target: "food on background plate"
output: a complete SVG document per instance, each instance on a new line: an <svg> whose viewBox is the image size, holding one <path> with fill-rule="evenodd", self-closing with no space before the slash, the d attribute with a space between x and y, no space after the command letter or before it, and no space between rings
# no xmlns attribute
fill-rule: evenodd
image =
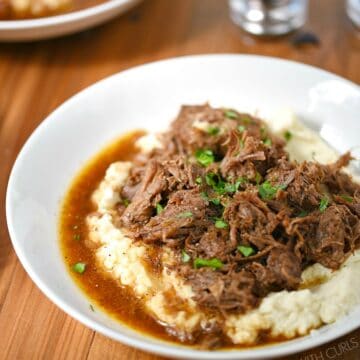
<svg viewBox="0 0 360 360"><path fill-rule="evenodd" d="M13 20L43 17L57 15L66 12L75 11L98 4L99 0L0 0L0 20Z"/></svg>
<svg viewBox="0 0 360 360"><path fill-rule="evenodd" d="M315 133L303 125L288 111L279 113L274 120L265 122L256 117L230 109L216 109L205 106L184 106L168 130L160 134L145 134L135 133L120 140L117 146L95 159L75 181L66 197L61 220L61 235L65 257L81 286L103 307L135 327L166 339L208 348L239 346L253 346L297 337L340 319L360 302L360 186L344 169L352 159L349 152L339 157Z"/></svg>

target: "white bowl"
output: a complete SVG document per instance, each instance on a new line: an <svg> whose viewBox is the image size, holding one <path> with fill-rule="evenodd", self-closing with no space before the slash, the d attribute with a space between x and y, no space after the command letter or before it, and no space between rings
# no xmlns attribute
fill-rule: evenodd
<svg viewBox="0 0 360 360"><path fill-rule="evenodd" d="M206 55L172 59L141 66L110 77L86 89L63 104L40 125L25 144L16 161L9 180L6 208L9 231L18 257L31 278L50 299L67 313L89 327L109 337L135 347L167 356L195 359L261 359L298 352L334 339L360 326L360 306L353 313L334 324L323 328L308 336L271 346L242 350L213 352L196 350L167 343L139 333L116 321L100 311L92 312L89 308L89 300L74 283L67 272L59 247L57 225L60 202L75 174L80 170L84 163L110 141L131 129L145 128L153 131L163 129L176 114L181 104L199 104L209 101L215 105L229 106L241 109L260 108L263 113L280 106L290 106L297 114L320 132L337 149L342 152L359 145L360 124L358 117L360 113L360 91L357 86L339 77L318 69L297 63L267 57L233 55Z"/></svg>
<svg viewBox="0 0 360 360"><path fill-rule="evenodd" d="M82 10L66 13L62 15L24 20L12 20L0 21L0 41L12 42L17 41L30 41L51 38L70 34L81 31L105 22L121 14L143 0L110 0L101 4L86 8Z"/></svg>

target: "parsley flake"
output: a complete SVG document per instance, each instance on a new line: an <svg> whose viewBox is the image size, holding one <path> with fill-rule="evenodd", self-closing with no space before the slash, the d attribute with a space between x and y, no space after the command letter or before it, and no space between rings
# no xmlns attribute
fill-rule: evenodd
<svg viewBox="0 0 360 360"><path fill-rule="evenodd" d="M215 136L219 134L220 132L220 128L218 127L209 126L207 129L207 133L212 136Z"/></svg>
<svg viewBox="0 0 360 360"><path fill-rule="evenodd" d="M220 175L213 173L210 172L205 175L205 180L207 184L208 185L217 193L221 195L225 194L226 193L234 193L238 190L240 186L244 184L248 180L244 177L242 177L238 178L234 184L224 181Z"/></svg>
<svg viewBox="0 0 360 360"><path fill-rule="evenodd" d="M242 125L239 125L237 128L240 133L244 132L246 128L246 127Z"/></svg>
<svg viewBox="0 0 360 360"><path fill-rule="evenodd" d="M260 183L262 179L262 177L260 173L258 172L256 172L255 176L255 180L256 184L260 184Z"/></svg>
<svg viewBox="0 0 360 360"><path fill-rule="evenodd" d="M296 216L300 217L304 217L308 215L308 212L304 210L300 210L302 211Z"/></svg>
<svg viewBox="0 0 360 360"><path fill-rule="evenodd" d="M226 117L233 120L236 119L238 119L238 115L234 110L228 109L230 110L226 110L224 113L225 117Z"/></svg>
<svg viewBox="0 0 360 360"><path fill-rule="evenodd" d="M209 200L215 205L220 205L221 204L220 199L216 198L213 198Z"/></svg>
<svg viewBox="0 0 360 360"><path fill-rule="evenodd" d="M180 218L189 218L193 216L193 213L189 211L187 211L177 214L177 216L175 217Z"/></svg>
<svg viewBox="0 0 360 360"><path fill-rule="evenodd" d="M291 139L293 135L292 134L289 130L286 130L284 133L284 137L286 141L290 141L290 139Z"/></svg>
<svg viewBox="0 0 360 360"><path fill-rule="evenodd" d="M260 129L260 133L262 138L266 138L265 137L267 133L267 130L263 125Z"/></svg>
<svg viewBox="0 0 360 360"><path fill-rule="evenodd" d="M79 234L74 234L73 237L74 240L79 241L81 239L81 235Z"/></svg>
<svg viewBox="0 0 360 360"><path fill-rule="evenodd" d="M258 189L260 197L264 200L269 200L273 199L276 195L277 191L281 189L285 189L285 186L283 185L274 185L276 186L271 185L269 181L267 179L265 182L258 186Z"/></svg>
<svg viewBox="0 0 360 360"><path fill-rule="evenodd" d="M215 269L220 269L223 265L222 261L220 259L214 258L207 260L209 259L206 259L198 258L194 260L194 267L197 269L203 267L209 267Z"/></svg>
<svg viewBox="0 0 360 360"><path fill-rule="evenodd" d="M205 178L207 185L211 186L214 191L221 195L225 193L225 183L220 176L214 173L207 173L205 176Z"/></svg>
<svg viewBox="0 0 360 360"><path fill-rule="evenodd" d="M239 245L237 248L237 249L243 256L247 257L251 255L255 254L255 249L250 246Z"/></svg>
<svg viewBox="0 0 360 360"><path fill-rule="evenodd" d="M181 254L181 258L182 262L186 263L190 261L191 258L189 254L188 255L184 249L182 249Z"/></svg>
<svg viewBox="0 0 360 360"><path fill-rule="evenodd" d="M200 164L205 167L213 163L215 159L215 157L212 151L210 150L204 150L200 149L196 151L195 156L195 157L199 164Z"/></svg>
<svg viewBox="0 0 360 360"><path fill-rule="evenodd" d="M81 274L84 273L84 272L86 268L86 264L82 262L79 262L77 263L72 266L72 270L77 273Z"/></svg>
<svg viewBox="0 0 360 360"><path fill-rule="evenodd" d="M228 225L224 220L220 219L216 219L215 222L215 227L219 229L224 229L228 228Z"/></svg>
<svg viewBox="0 0 360 360"><path fill-rule="evenodd" d="M340 195L341 198L346 201L350 203L354 202L353 201L353 198L351 196L345 195Z"/></svg>
<svg viewBox="0 0 360 360"><path fill-rule="evenodd" d="M238 190L240 186L241 186L247 182L248 182L247 178L245 177L240 177L236 180L235 184L236 190Z"/></svg>
<svg viewBox="0 0 360 360"><path fill-rule="evenodd" d="M324 212L328 206L329 202L328 196L327 198L326 196L324 197L320 200L319 208L320 212Z"/></svg>
<svg viewBox="0 0 360 360"><path fill-rule="evenodd" d="M208 202L212 202L215 205L220 205L220 199L218 198L210 198L206 192L202 192L200 195L203 200Z"/></svg>
<svg viewBox="0 0 360 360"><path fill-rule="evenodd" d="M156 206L156 211L157 215L161 214L161 213L164 209L164 207L159 203L157 203Z"/></svg>
<svg viewBox="0 0 360 360"><path fill-rule="evenodd" d="M236 190L236 185L234 184L229 183L225 183L224 186L224 188L225 192L229 193L233 193L236 192L237 188Z"/></svg>
<svg viewBox="0 0 360 360"><path fill-rule="evenodd" d="M273 146L272 145L272 140L269 138L265 138L267 139L263 140L264 145L268 146L269 147Z"/></svg>
<svg viewBox="0 0 360 360"><path fill-rule="evenodd" d="M242 115L241 118L241 122L247 125L252 123L253 122L250 116L246 115Z"/></svg>

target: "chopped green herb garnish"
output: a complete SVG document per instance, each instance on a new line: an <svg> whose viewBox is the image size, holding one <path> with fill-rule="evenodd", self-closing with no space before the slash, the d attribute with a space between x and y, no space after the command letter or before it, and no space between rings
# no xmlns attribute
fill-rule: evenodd
<svg viewBox="0 0 360 360"><path fill-rule="evenodd" d="M157 203L156 206L156 211L157 215L161 214L161 213L164 209L164 207L159 203Z"/></svg>
<svg viewBox="0 0 360 360"><path fill-rule="evenodd" d="M238 119L238 115L235 111L231 110L226 110L224 113L225 117L229 118L230 119Z"/></svg>
<svg viewBox="0 0 360 360"><path fill-rule="evenodd" d="M193 213L189 211L184 211L186 212L179 213L177 216L177 218L189 218L193 216Z"/></svg>
<svg viewBox="0 0 360 360"><path fill-rule="evenodd" d="M220 176L214 173L207 173L205 176L206 183L213 188L214 191L221 195L225 193L225 183Z"/></svg>
<svg viewBox="0 0 360 360"><path fill-rule="evenodd" d="M240 133L244 132L246 128L246 127L242 125L239 125L237 128Z"/></svg>
<svg viewBox="0 0 360 360"><path fill-rule="evenodd" d="M328 196L327 198L326 196L324 197L320 200L319 208L320 212L324 212L328 206L329 202Z"/></svg>
<svg viewBox="0 0 360 360"><path fill-rule="evenodd" d="M81 239L81 235L79 234L74 234L73 237L74 240L79 241Z"/></svg>
<svg viewBox="0 0 360 360"><path fill-rule="evenodd" d="M250 246L246 246L240 245L237 248L237 249L243 256L247 257L254 254L255 253L255 249Z"/></svg>
<svg viewBox="0 0 360 360"><path fill-rule="evenodd" d="M287 129L284 133L284 137L286 141L289 141L292 137L292 133L288 130Z"/></svg>
<svg viewBox="0 0 360 360"><path fill-rule="evenodd" d="M340 195L341 198L346 201L350 203L354 202L353 201L353 198L351 196L345 195Z"/></svg>
<svg viewBox="0 0 360 360"><path fill-rule="evenodd" d="M224 186L224 188L225 192L229 193L233 193L237 191L239 189L240 185L244 183L244 178L240 178L233 184L229 183L225 183Z"/></svg>
<svg viewBox="0 0 360 360"><path fill-rule="evenodd" d="M94 312L95 311L93 305L91 304L89 304L89 307L92 312Z"/></svg>
<svg viewBox="0 0 360 360"><path fill-rule="evenodd" d="M214 136L219 134L220 130L220 128L219 127L215 127L209 126L207 129L207 133L210 135Z"/></svg>
<svg viewBox="0 0 360 360"><path fill-rule="evenodd" d="M203 192L199 195L201 195L201 197L204 201L211 202L215 205L220 205L220 199L216 198L210 198L206 192Z"/></svg>
<svg viewBox="0 0 360 360"><path fill-rule="evenodd" d="M260 183L262 179L262 177L260 173L258 172L256 172L255 176L255 180L256 184L260 184Z"/></svg>
<svg viewBox="0 0 360 360"><path fill-rule="evenodd" d="M221 195L225 194L226 193L233 193L237 191L241 185L247 181L247 179L243 177L238 178L236 182L233 184L226 182L222 179L220 175L213 173L206 173L205 178L207 185L211 186L214 191Z"/></svg>
<svg viewBox="0 0 360 360"><path fill-rule="evenodd" d="M200 185L202 184L202 179L199 175L195 180L196 183Z"/></svg>
<svg viewBox="0 0 360 360"><path fill-rule="evenodd" d="M260 197L264 200L270 200L274 198L278 190L283 189L281 190L285 189L285 186L283 185L277 185L275 186L271 185L269 181L267 179L265 182L258 186L258 189Z"/></svg>
<svg viewBox="0 0 360 360"><path fill-rule="evenodd" d="M123 203L126 208L130 203L130 201L129 200L125 198L125 199L122 200Z"/></svg>
<svg viewBox="0 0 360 360"><path fill-rule="evenodd" d="M219 229L224 229L228 228L228 225L224 220L220 219L216 219L215 223L215 227Z"/></svg>
<svg viewBox="0 0 360 360"><path fill-rule="evenodd" d="M195 158L197 159L198 163L205 167L213 163L215 159L215 157L212 151L210 150L203 150L199 149L201 150L197 150L195 154Z"/></svg>
<svg viewBox="0 0 360 360"><path fill-rule="evenodd" d="M296 216L300 217L304 217L308 215L308 212L304 210L300 210L302 211Z"/></svg>
<svg viewBox="0 0 360 360"><path fill-rule="evenodd" d="M184 249L181 252L181 258L182 262L186 263L190 261L191 258L189 254L186 253Z"/></svg>
<svg viewBox="0 0 360 360"><path fill-rule="evenodd" d="M218 183L219 177L217 174L213 173L207 173L205 176L205 178L207 185L214 187Z"/></svg>
<svg viewBox="0 0 360 360"><path fill-rule="evenodd" d="M86 268L86 264L81 262L79 262L77 263L72 266L72 270L75 272L79 273L80 274L84 273L84 272Z"/></svg>
<svg viewBox="0 0 360 360"><path fill-rule="evenodd" d="M229 193L233 193L236 192L237 188L236 190L236 185L234 184L229 183L225 183L224 188L225 192Z"/></svg>
<svg viewBox="0 0 360 360"><path fill-rule="evenodd" d="M239 139L240 148L244 148L244 140L243 139Z"/></svg>
<svg viewBox="0 0 360 360"><path fill-rule="evenodd" d="M194 260L194 267L198 269L198 268L205 267L209 267L215 269L220 269L223 265L223 264L221 260L216 258L210 259L209 260L207 259L198 258Z"/></svg>
<svg viewBox="0 0 360 360"><path fill-rule="evenodd" d="M272 145L272 140L269 138L265 138L267 139L263 140L264 145L271 147Z"/></svg>
<svg viewBox="0 0 360 360"><path fill-rule="evenodd" d="M201 198L205 201L210 201L210 199L207 193L205 192L201 192L200 197L201 195Z"/></svg>
<svg viewBox="0 0 360 360"><path fill-rule="evenodd" d="M263 125L260 129L261 137L264 138L265 137L267 133L267 130Z"/></svg>
<svg viewBox="0 0 360 360"><path fill-rule="evenodd" d="M240 120L245 124L247 125L252 123L252 118L251 120L250 116L246 115L242 115Z"/></svg>
<svg viewBox="0 0 360 360"><path fill-rule="evenodd" d="M216 198L213 198L209 200L215 205L220 205L221 201L220 203L220 199Z"/></svg>
<svg viewBox="0 0 360 360"><path fill-rule="evenodd" d="M240 177L240 179L239 177L235 183L236 190L238 190L240 186L249 181L244 177Z"/></svg>

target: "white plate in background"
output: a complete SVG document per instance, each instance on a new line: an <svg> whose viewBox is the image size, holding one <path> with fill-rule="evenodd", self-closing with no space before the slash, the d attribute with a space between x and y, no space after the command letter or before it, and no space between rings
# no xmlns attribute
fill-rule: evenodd
<svg viewBox="0 0 360 360"><path fill-rule="evenodd" d="M233 107L240 110L259 109L264 113L283 106L292 108L299 117L315 129L340 152L360 146L360 91L358 86L333 74L305 65L278 59L256 56L232 55L204 55L171 59L141 66L120 73L101 81L77 94L58 108L35 130L22 149L15 163L9 180L6 203L7 222L13 245L20 260L28 274L46 296L67 313L87 326L109 337L140 349L168 356L193 359L262 359L299 352L334 339L360 326L360 306L344 318L307 336L270 346L230 351L200 351L168 343L137 332L116 321L101 311L93 312L89 309L89 300L74 283L67 271L60 252L57 228L60 203L72 180L83 164L109 142L129 130L143 128L153 131L164 129L177 113L182 104L199 104L209 101L212 105Z"/></svg>
<svg viewBox="0 0 360 360"><path fill-rule="evenodd" d="M123 13L143 0L109 0L104 3L76 11L53 16L39 18L20 20L0 20L0 41L8 42L29 41L52 38L64 35L67 35L87 29L103 23Z"/></svg>

